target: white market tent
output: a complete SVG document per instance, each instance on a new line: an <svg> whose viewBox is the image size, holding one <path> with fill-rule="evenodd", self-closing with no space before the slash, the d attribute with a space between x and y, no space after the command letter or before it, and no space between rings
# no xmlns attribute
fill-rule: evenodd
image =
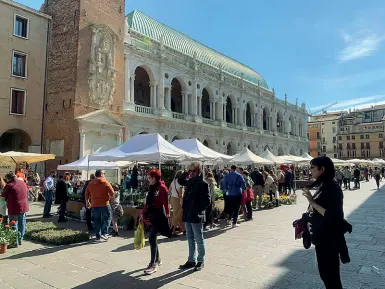
<svg viewBox="0 0 385 289"><path fill-rule="evenodd" d="M301 157L309 161L310 161L314 158L312 156L305 152L305 153L301 155Z"/></svg>
<svg viewBox="0 0 385 289"><path fill-rule="evenodd" d="M114 148L107 151L89 156L89 161L121 161L144 162L155 162L160 164L163 162L169 161L202 160L201 156L194 154L188 153L176 147L167 141L161 136L158 134L142 134L133 137L126 142Z"/></svg>
<svg viewBox="0 0 385 289"><path fill-rule="evenodd" d="M17 164L25 162L28 163L36 163L55 159L55 155L51 154L26 153L22 152L10 151L4 153L0 153L0 164Z"/></svg>
<svg viewBox="0 0 385 289"><path fill-rule="evenodd" d="M172 142L172 145L188 153L190 153L198 155L202 157L205 161L205 162L212 163L221 163L230 161L233 157L219 153L207 147L198 140L196 139L185 139L181 140L176 140Z"/></svg>
<svg viewBox="0 0 385 289"><path fill-rule="evenodd" d="M352 160L348 160L347 162L353 164L373 164L373 162L369 160L363 159L350 159Z"/></svg>
<svg viewBox="0 0 385 289"><path fill-rule="evenodd" d="M272 154L267 148L265 151L260 154L260 157L264 159L266 159L274 163L280 163L281 161L282 160L278 157L274 156L274 154Z"/></svg>
<svg viewBox="0 0 385 289"><path fill-rule="evenodd" d="M308 160L301 157L296 156L292 155L288 154L290 155L278 156L277 158L281 161L277 163L290 163L294 164L304 162L308 162Z"/></svg>
<svg viewBox="0 0 385 289"><path fill-rule="evenodd" d="M112 169L110 170L117 169L130 165L133 162L119 162L97 161L89 161L89 156L91 155L87 155L82 158L74 162L63 165L58 165L57 170L92 170L103 169L107 170Z"/></svg>
<svg viewBox="0 0 385 289"><path fill-rule="evenodd" d="M379 164L383 164L381 165L385 164L385 160L377 158L375 159L374 160L373 158L372 163Z"/></svg>
<svg viewBox="0 0 385 289"><path fill-rule="evenodd" d="M267 159L265 159L256 155L252 152L246 147L244 147L242 151L239 153L233 156L233 158L231 161L232 163L239 164L250 165L254 164L263 165L272 165L275 163Z"/></svg>
<svg viewBox="0 0 385 289"><path fill-rule="evenodd" d="M348 161L341 160L339 159L331 158L332 162L333 160L334 165L344 165L349 166L350 164L350 162Z"/></svg>

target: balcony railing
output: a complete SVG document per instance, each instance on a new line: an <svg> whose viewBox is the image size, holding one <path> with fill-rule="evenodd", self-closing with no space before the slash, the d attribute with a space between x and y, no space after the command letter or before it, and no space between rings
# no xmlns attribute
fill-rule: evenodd
<svg viewBox="0 0 385 289"><path fill-rule="evenodd" d="M172 115L173 118L178 119L184 120L185 118L185 114L181 113L173 112Z"/></svg>
<svg viewBox="0 0 385 289"><path fill-rule="evenodd" d="M146 114L152 114L154 113L154 109L150 107L143 106L137 105L135 105L135 112Z"/></svg>
<svg viewBox="0 0 385 289"><path fill-rule="evenodd" d="M211 119L203 118L202 121L204 124L215 125L215 121Z"/></svg>
<svg viewBox="0 0 385 289"><path fill-rule="evenodd" d="M227 123L227 127L230 128L236 129L236 124L231 123Z"/></svg>

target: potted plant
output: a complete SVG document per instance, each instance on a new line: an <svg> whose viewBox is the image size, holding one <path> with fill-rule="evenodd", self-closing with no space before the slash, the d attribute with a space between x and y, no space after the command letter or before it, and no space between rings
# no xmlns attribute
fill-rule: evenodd
<svg viewBox="0 0 385 289"><path fill-rule="evenodd" d="M7 251L9 240L8 242L7 236L4 229L0 225L0 254L5 254Z"/></svg>

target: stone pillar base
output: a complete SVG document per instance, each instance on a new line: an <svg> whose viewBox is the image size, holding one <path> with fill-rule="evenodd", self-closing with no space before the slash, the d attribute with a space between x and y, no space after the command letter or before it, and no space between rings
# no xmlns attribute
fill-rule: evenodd
<svg viewBox="0 0 385 289"><path fill-rule="evenodd" d="M135 104L131 102L123 101L123 110L135 111Z"/></svg>

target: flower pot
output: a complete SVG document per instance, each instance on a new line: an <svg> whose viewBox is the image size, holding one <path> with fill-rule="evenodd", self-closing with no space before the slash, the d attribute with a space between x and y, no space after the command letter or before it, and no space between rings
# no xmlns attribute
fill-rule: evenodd
<svg viewBox="0 0 385 289"><path fill-rule="evenodd" d="M8 245L6 244L0 244L0 254L4 254L8 252L7 251Z"/></svg>

